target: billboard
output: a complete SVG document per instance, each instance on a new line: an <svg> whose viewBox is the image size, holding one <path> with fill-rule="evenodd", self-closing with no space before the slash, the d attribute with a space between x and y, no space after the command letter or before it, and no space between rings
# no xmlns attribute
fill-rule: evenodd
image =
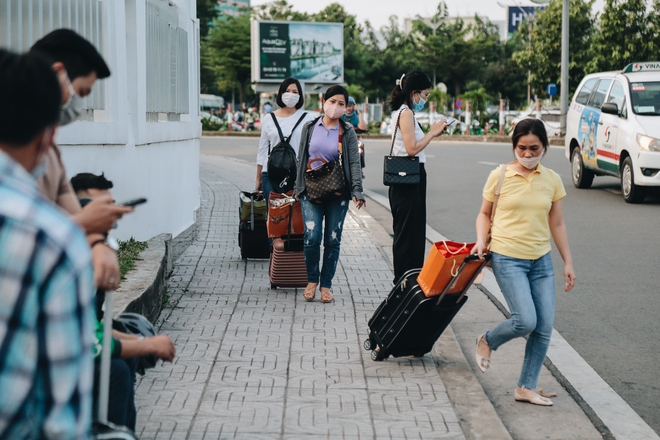
<svg viewBox="0 0 660 440"><path fill-rule="evenodd" d="M521 24L525 23L528 16L533 19L534 14L538 11L544 9L544 7L532 6L508 6L507 33L510 38L518 29Z"/></svg>
<svg viewBox="0 0 660 440"><path fill-rule="evenodd" d="M255 21L252 24L252 82L279 82L288 77L294 77L302 82L326 84L343 83L344 79L344 66L343 23L321 23L270 21Z"/></svg>

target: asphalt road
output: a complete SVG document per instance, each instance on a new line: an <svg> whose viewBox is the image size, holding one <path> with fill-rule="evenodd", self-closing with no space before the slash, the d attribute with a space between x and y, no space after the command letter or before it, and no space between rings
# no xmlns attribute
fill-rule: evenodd
<svg viewBox="0 0 660 440"><path fill-rule="evenodd" d="M591 190L580 190L571 185L570 166L562 148L553 147L543 160L543 164L559 173L568 192L564 202L564 212L578 282L571 293L558 293L555 327L604 380L656 431L660 433L660 386L657 381L657 366L660 362L660 342L656 335L660 313L660 274L658 270L660 227L660 191L655 191L640 205L626 204L621 196L618 179L597 176ZM458 241L473 241L475 218L481 203L481 192L489 172L500 163L512 160L512 146L503 144L433 142L427 149L428 197L427 223L443 235ZM202 138L202 154L221 155L255 163L258 138L220 138ZM364 187L387 197L387 188L382 185L382 161L390 146L389 140L366 140L367 151ZM389 228L390 220L384 210L367 206L367 211ZM558 286L563 285L561 257L553 251Z"/></svg>

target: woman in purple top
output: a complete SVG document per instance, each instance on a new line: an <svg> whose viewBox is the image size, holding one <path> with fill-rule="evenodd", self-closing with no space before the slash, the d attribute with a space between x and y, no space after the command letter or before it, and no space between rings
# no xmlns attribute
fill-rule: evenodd
<svg viewBox="0 0 660 440"><path fill-rule="evenodd" d="M305 227L304 248L308 281L304 294L305 299L311 302L315 297L317 288L320 283L321 301L325 303L333 302L331 287L339 256L342 230L351 197L359 210L365 203L362 186L360 161L356 134L350 126L339 118L345 113L348 94L344 87L336 85L329 88L324 95L322 116L306 124L302 132L298 158L298 172L294 192L301 200ZM339 142L340 126L342 134L342 164L348 190L345 196L322 203L313 203L307 198L304 175L309 158L321 158L329 162L339 159ZM323 252L323 263L320 269L320 247L322 238L324 247ZM322 227L325 219L325 231Z"/></svg>

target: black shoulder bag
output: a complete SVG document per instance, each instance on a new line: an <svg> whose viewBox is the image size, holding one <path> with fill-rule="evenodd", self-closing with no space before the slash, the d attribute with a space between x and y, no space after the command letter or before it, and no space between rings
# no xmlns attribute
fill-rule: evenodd
<svg viewBox="0 0 660 440"><path fill-rule="evenodd" d="M418 156L394 156L392 155L400 118L403 110L398 115L393 136L391 149L389 155L384 157L384 163L383 184L387 186L410 184L418 184L420 180L420 165Z"/></svg>

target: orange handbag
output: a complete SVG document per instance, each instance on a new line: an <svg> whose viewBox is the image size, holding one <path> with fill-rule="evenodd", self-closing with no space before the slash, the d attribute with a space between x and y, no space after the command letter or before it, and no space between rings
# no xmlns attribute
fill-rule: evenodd
<svg viewBox="0 0 660 440"><path fill-rule="evenodd" d="M270 192L267 225L268 238L275 238L290 235L299 235L304 234L304 230L301 203L294 198L292 190L285 194Z"/></svg>
<svg viewBox="0 0 660 440"><path fill-rule="evenodd" d="M443 292L454 276L459 275L458 277L449 288L446 293L451 294L463 292L468 285L476 271L481 268L481 262L477 260L467 263L463 269L459 274L459 269L475 244L476 243L462 243L450 241L441 241L434 243L429 254L417 279L419 285L427 297L437 296Z"/></svg>

